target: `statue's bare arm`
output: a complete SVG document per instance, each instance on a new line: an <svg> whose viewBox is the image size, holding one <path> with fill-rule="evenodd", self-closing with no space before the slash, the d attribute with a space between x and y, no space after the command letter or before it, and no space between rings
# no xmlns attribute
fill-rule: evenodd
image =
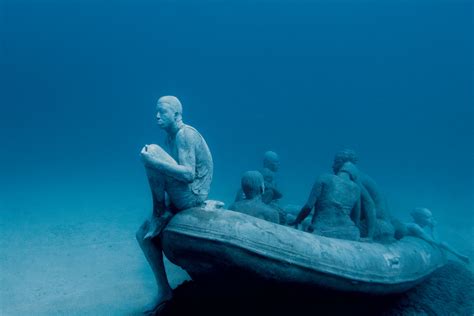
<svg viewBox="0 0 474 316"><path fill-rule="evenodd" d="M274 200L281 199L283 196L283 194L278 190L279 189L274 186L272 189L273 193L273 198Z"/></svg>
<svg viewBox="0 0 474 316"><path fill-rule="evenodd" d="M171 177L179 181L189 183L195 180L195 142L194 137L189 131L183 130L176 135L176 140L175 144L178 154L178 162L174 161L162 148L156 145L152 146L145 146L142 151L142 155L148 166L149 166L158 170L167 176Z"/></svg>
<svg viewBox="0 0 474 316"><path fill-rule="evenodd" d="M318 198L321 192L323 186L324 180L322 179L318 179L314 184L311 191L307 201L300 211L297 217L294 222L290 223L290 225L297 225L300 223L308 216L315 205Z"/></svg>
<svg viewBox="0 0 474 316"><path fill-rule="evenodd" d="M351 218L357 227L358 226L360 225L361 209L361 199L359 199L354 206L351 212Z"/></svg>
<svg viewBox="0 0 474 316"><path fill-rule="evenodd" d="M372 199L374 206L376 210L376 214L377 218L380 218L385 220L389 218L387 203L386 199L380 191L379 187L375 181L370 177L365 174L363 174L360 178L359 182L367 191Z"/></svg>
<svg viewBox="0 0 474 316"><path fill-rule="evenodd" d="M282 193L277 189L275 185L271 183L267 183L265 186L265 191L263 197L263 199L264 203L269 204L271 201L280 199L281 197L282 199Z"/></svg>
<svg viewBox="0 0 474 316"><path fill-rule="evenodd" d="M424 240L437 246L441 245L437 242L416 223L407 223L406 225L407 231L407 235L416 237Z"/></svg>
<svg viewBox="0 0 474 316"><path fill-rule="evenodd" d="M369 193L365 188L363 185L360 186L361 192L360 204L365 206L363 208L361 207L362 211L366 214L364 214L366 219L367 225L367 237L368 239L372 239L374 235L376 222L376 211L374 202L371 197ZM359 214L359 221L360 219L360 212Z"/></svg>

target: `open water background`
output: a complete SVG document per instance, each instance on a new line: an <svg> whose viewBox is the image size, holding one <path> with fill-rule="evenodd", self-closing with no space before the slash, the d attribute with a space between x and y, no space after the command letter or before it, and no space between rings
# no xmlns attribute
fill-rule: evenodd
<svg viewBox="0 0 474 316"><path fill-rule="evenodd" d="M430 208L438 219L440 231L463 251L472 254L474 191L473 5L471 1L455 0L387 0L201 1L66 1L0 0L0 217L21 219L22 214L35 213L34 221L46 221L97 212L126 213L141 209L140 218L150 210L149 191L139 157L140 148L147 143L163 143L164 134L154 122L154 106L159 95L177 95L183 103L185 122L197 128L207 140L214 157L215 169L211 198L232 202L243 171L260 168L262 155L269 148L282 157L278 181L285 195L283 204L303 204L317 175L330 171L333 154L344 147L354 148L359 154L361 169L375 179L387 195L392 213L405 220L411 208L421 206ZM30 222L20 228L26 230L37 222Z"/></svg>

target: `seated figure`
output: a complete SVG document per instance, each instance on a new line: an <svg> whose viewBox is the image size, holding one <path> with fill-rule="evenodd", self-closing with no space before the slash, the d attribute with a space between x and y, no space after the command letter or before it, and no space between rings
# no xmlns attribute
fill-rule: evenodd
<svg viewBox="0 0 474 316"><path fill-rule="evenodd" d="M277 210L264 203L262 199L265 190L264 179L262 175L259 171L248 171L243 174L241 182L242 191L244 192L245 198L235 202L229 207L230 210L243 213L275 223L279 223L279 215Z"/></svg>
<svg viewBox="0 0 474 316"><path fill-rule="evenodd" d="M166 144L168 152L156 144L145 145L141 151L141 155L150 187L153 206L151 218L143 223L136 233L137 240L154 274L157 287L157 298L152 309L146 312L151 315L155 315L160 312L172 297L172 291L168 282L163 260L161 240L161 231L176 213L187 208L202 206L207 198L213 176L213 165L212 156L205 140L197 130L190 126L183 123L182 116L182 106L179 100L173 96L164 96L158 100L156 108L156 117L158 125L167 133Z"/></svg>
<svg viewBox="0 0 474 316"><path fill-rule="evenodd" d="M306 203L295 220L289 225L297 225L303 221L310 213L314 207L314 213L312 219L311 224L308 228L308 232L314 232L319 235L335 238L353 240L360 240L360 231L355 222L350 217L358 218L361 210L361 205L362 201L368 199L366 211L371 210L366 215L369 220L369 232L368 237L371 238L373 234L375 216L374 205L370 206L370 198L367 192L357 182L357 169L352 163L346 162L338 171L335 175L331 174L323 175L313 186L312 190Z"/></svg>
<svg viewBox="0 0 474 316"><path fill-rule="evenodd" d="M270 204L282 198L282 192L278 189L277 184L275 180L275 174L278 170L280 165L279 157L274 151L268 151L264 153L263 167L260 171L264 178L265 186L265 191L263 195L263 203Z"/></svg>
<svg viewBox="0 0 474 316"><path fill-rule="evenodd" d="M365 215L372 210L369 209L374 208L376 217L373 235L374 240L381 241L393 241L394 232L394 228L391 222L391 217L389 213L385 197L380 191L379 187L371 177L357 169L357 183L369 194L362 200L361 207L361 219L354 219L358 224L361 231L361 236L369 236L367 219ZM357 153L349 149L344 149L344 150L337 152L334 158L332 167L334 174L337 174L341 168L346 162L350 162L355 165L357 164L358 160Z"/></svg>
<svg viewBox="0 0 474 316"><path fill-rule="evenodd" d="M264 203L269 205L277 210L279 214L279 221L282 225L286 223L286 215L284 211L278 204L278 200L282 198L283 195L279 189L275 180L275 174L279 169L280 163L278 154L272 151L268 151L264 153L263 164L263 168L258 171L263 175L265 187L265 191L262 196L262 200ZM235 202L245 199L245 195L241 188L239 189L236 195Z"/></svg>
<svg viewBox="0 0 474 316"><path fill-rule="evenodd" d="M469 263L470 259L466 256L461 254L444 242L439 242L434 239L434 231L435 221L432 215L431 211L426 208L416 208L410 213L413 219L413 222L403 223L397 220L394 220L395 232L395 238L400 239L406 236L413 236L424 240L447 251L451 253L457 257L465 263ZM429 233L425 232L425 228L429 228Z"/></svg>

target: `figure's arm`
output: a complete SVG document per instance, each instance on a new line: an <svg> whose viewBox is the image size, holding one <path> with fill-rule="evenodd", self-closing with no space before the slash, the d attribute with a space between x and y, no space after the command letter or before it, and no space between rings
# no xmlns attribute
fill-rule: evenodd
<svg viewBox="0 0 474 316"><path fill-rule="evenodd" d="M439 246L439 243L437 242L418 225L419 224L413 223L407 223L406 225L407 231L407 235L410 236L417 237L437 246Z"/></svg>
<svg viewBox="0 0 474 316"><path fill-rule="evenodd" d="M314 232L317 217L318 209L318 205L317 201L316 201L313 215L311 220L311 224L307 227L307 231L311 233Z"/></svg>
<svg viewBox="0 0 474 316"><path fill-rule="evenodd" d="M280 199L282 196L282 195L278 189L272 184L265 183L265 191L263 195L262 199L265 204L269 204L271 201Z"/></svg>
<svg viewBox="0 0 474 316"><path fill-rule="evenodd" d="M275 184L276 183L272 183L270 186L271 191L272 189L273 194L272 199L275 200L280 199L284 196L283 195L280 190L279 190Z"/></svg>
<svg viewBox="0 0 474 316"><path fill-rule="evenodd" d="M194 136L185 130L180 130L176 136L176 145L178 153L178 160L177 164L174 160L164 159L159 155L148 154L142 150L142 156L147 164L149 166L158 170L164 174L181 182L191 183L195 179L195 155Z"/></svg>
<svg viewBox="0 0 474 316"><path fill-rule="evenodd" d="M265 189L265 190L262 196L262 201L266 204L270 204L273 199L274 193L272 189L268 190L266 186Z"/></svg>
<svg viewBox="0 0 474 316"><path fill-rule="evenodd" d="M387 202L385 196L381 192L379 187L375 181L372 178L365 174L361 174L359 178L360 184L366 189L374 204L374 206L377 212L377 217L387 220L390 216L388 211Z"/></svg>
<svg viewBox="0 0 474 316"><path fill-rule="evenodd" d="M351 218L357 227L359 227L360 223L361 209L361 199L359 199L354 206L351 212Z"/></svg>
<svg viewBox="0 0 474 316"><path fill-rule="evenodd" d="M360 185L361 191L361 195L360 204L364 206L363 209L361 206L361 209L364 213L366 219L367 227L367 237L368 239L372 239L374 235L376 222L376 214L375 205L370 195L367 191L364 186Z"/></svg>
<svg viewBox="0 0 474 316"><path fill-rule="evenodd" d="M305 204L300 211L297 217L296 218L293 222L289 223L290 226L295 226L301 223L310 213L313 207L306 204Z"/></svg>
<svg viewBox="0 0 474 316"><path fill-rule="evenodd" d="M315 205L318 198L321 192L323 184L323 180L317 180L313 186L310 194L307 201L300 211L297 217L290 225L297 225L303 221L310 213L312 209Z"/></svg>

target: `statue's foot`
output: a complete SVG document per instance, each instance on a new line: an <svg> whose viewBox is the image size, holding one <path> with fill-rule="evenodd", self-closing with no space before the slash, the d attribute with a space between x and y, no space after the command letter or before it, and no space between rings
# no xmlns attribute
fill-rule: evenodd
<svg viewBox="0 0 474 316"><path fill-rule="evenodd" d="M148 232L145 234L144 239L151 239L157 236L161 231L162 221L159 217L155 216L152 216L150 220L149 219Z"/></svg>
<svg viewBox="0 0 474 316"><path fill-rule="evenodd" d="M460 259L465 263L468 264L470 263L470 261L469 257L462 255L461 257L460 255Z"/></svg>
<svg viewBox="0 0 474 316"><path fill-rule="evenodd" d="M152 307L144 311L143 314L149 316L158 316L163 311L167 304L171 301L172 297L172 294L170 294L165 296L161 296L158 300L153 303Z"/></svg>
<svg viewBox="0 0 474 316"><path fill-rule="evenodd" d="M147 316L159 316L160 314L164 309L166 305L169 301L166 301L156 306L152 309L145 311L143 314Z"/></svg>
<svg viewBox="0 0 474 316"><path fill-rule="evenodd" d="M167 211L163 214L159 216L154 215L150 218L148 228L148 232L145 234L144 239L150 239L155 237L158 236L170 220L172 218L173 214Z"/></svg>

